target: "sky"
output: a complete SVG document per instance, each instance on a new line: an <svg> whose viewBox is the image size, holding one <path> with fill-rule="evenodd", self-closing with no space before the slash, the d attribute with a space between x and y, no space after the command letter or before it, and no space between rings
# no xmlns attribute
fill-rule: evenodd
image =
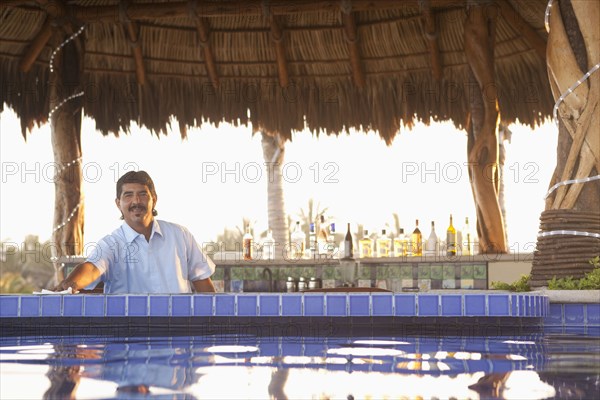
<svg viewBox="0 0 600 400"><path fill-rule="evenodd" d="M294 133L292 141L287 143L283 168L286 212L295 220L311 198L323 208L328 207L327 216L341 227L350 222L355 230L360 223L373 232L394 226L393 214L397 213L404 231L412 232L417 218L425 238L430 234L430 221L435 221L438 237L446 229L451 212L458 229L468 216L472 231L475 226L474 204L466 166L466 134L449 123L432 123L429 127L419 123L411 130L401 130L390 147L373 132L350 132L338 136L314 135L307 131ZM158 195L158 218L181 224L189 228L199 242L213 241L223 229L241 226L244 217L253 221L256 233L267 229L267 189L268 171L264 164L260 135L252 135L251 127L236 127L223 123L218 128L207 124L188 130L188 138L182 141L176 121L167 135L157 136L133 124L129 134L103 136L95 127L94 120L83 118L82 138L85 214L84 242L88 243L96 241L120 225L119 212L114 204L116 182L119 176L131 169L147 171L154 181ZM41 241L49 239L53 228L54 190L53 176L54 168L49 124L36 128L23 140L17 115L7 107L0 115L0 160L1 168L0 213L0 239L21 244L26 234L38 235ZM507 151L505 170L507 221L509 244L512 251L533 251L546 191L556 163L557 128L550 121L535 130L516 124L509 127L513 132L511 143L506 143Z"/></svg>

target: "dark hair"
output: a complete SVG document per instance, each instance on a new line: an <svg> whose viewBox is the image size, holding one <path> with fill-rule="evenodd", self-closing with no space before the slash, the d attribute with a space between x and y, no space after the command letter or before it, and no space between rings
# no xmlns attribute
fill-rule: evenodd
<svg viewBox="0 0 600 400"><path fill-rule="evenodd" d="M129 171L120 177L116 185L116 197L119 198L121 197L123 184L130 183L136 183L141 184L147 186L153 198L155 201L157 197L153 181L147 172L143 171Z"/></svg>

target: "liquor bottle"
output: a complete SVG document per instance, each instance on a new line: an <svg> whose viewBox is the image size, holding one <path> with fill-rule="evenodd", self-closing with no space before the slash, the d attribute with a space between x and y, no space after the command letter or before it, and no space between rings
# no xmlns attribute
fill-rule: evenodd
<svg viewBox="0 0 600 400"><path fill-rule="evenodd" d="M272 235L272 233L271 229L268 229L267 234L264 240L263 241L263 258L266 260L274 260L275 252L275 241Z"/></svg>
<svg viewBox="0 0 600 400"><path fill-rule="evenodd" d="M438 238L435 232L435 228L434 221L431 221L431 232L427 240L426 244L425 253L428 255L435 255L437 254L438 242Z"/></svg>
<svg viewBox="0 0 600 400"><path fill-rule="evenodd" d="M322 255L328 253L328 237L329 235L325 221L324 215L320 215L320 224L318 233L317 238L317 246L318 254Z"/></svg>
<svg viewBox="0 0 600 400"><path fill-rule="evenodd" d="M390 252L392 244L392 240L387 236L386 229L382 229L381 234L381 235L377 240L377 256L380 257L390 257Z"/></svg>
<svg viewBox="0 0 600 400"><path fill-rule="evenodd" d="M328 256L332 256L334 255L336 251L335 234L335 223L331 223L330 226L328 234L327 243L327 254Z"/></svg>
<svg viewBox="0 0 600 400"><path fill-rule="evenodd" d="M400 227L398 234L394 240L394 256L397 257L401 257L406 256L406 237L404 233L404 229Z"/></svg>
<svg viewBox="0 0 600 400"><path fill-rule="evenodd" d="M462 254L465 255L472 255L473 250L472 245L473 244L469 225L468 217L466 217L465 220L465 224L463 228L462 229Z"/></svg>
<svg viewBox="0 0 600 400"><path fill-rule="evenodd" d="M412 234L411 239L411 255L414 256L422 256L422 235L420 229L419 231L418 224L419 220L417 218L416 222L416 226L415 229Z"/></svg>
<svg viewBox="0 0 600 400"><path fill-rule="evenodd" d="M243 247L242 251L244 260L252 260L253 258L253 237L250 232L250 228L251 227L247 226L243 238Z"/></svg>
<svg viewBox="0 0 600 400"><path fill-rule="evenodd" d="M309 228L309 244L310 256L313 258L317 258L319 253L318 248L317 238L315 229L315 225L314 223L310 223Z"/></svg>
<svg viewBox="0 0 600 400"><path fill-rule="evenodd" d="M447 256L456 256L456 231L453 225L452 214L450 214L450 221L448 229L447 227L446 248L446 252Z"/></svg>
<svg viewBox="0 0 600 400"><path fill-rule="evenodd" d="M304 258L306 235L302 231L299 220L296 223L295 229L291 236L291 259L296 260Z"/></svg>
<svg viewBox="0 0 600 400"><path fill-rule="evenodd" d="M360 258L364 258L373 257L373 249L374 245L373 241L369 236L369 232L366 228L363 232L364 234L362 239L360 239L359 244L359 256Z"/></svg>
<svg viewBox="0 0 600 400"><path fill-rule="evenodd" d="M350 223L348 223L347 228L347 232L344 239L343 244L344 245L343 258L353 258L353 242L352 235L350 229Z"/></svg>

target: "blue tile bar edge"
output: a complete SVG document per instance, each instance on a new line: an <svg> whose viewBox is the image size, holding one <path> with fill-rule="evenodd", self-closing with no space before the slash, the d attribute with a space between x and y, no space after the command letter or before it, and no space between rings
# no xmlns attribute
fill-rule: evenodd
<svg viewBox="0 0 600 400"><path fill-rule="evenodd" d="M427 293L258 293L171 295L0 295L0 318L31 317L243 317L364 317L434 317L438 318L475 317L545 318L545 324L600 325L600 304L550 304L548 297L540 294L488 293L456 294Z"/></svg>

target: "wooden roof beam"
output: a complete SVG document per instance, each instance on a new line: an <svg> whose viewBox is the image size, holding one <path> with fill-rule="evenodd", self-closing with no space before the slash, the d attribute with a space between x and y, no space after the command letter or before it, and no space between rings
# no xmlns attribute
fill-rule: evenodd
<svg viewBox="0 0 600 400"><path fill-rule="evenodd" d="M236 15L261 16L264 12L264 0L233 0L226 2L203 2L198 5L197 12L200 17L216 17ZM180 16L189 15L189 1L175 1L160 3L131 3L127 8L127 18L134 20L170 18ZM339 12L339 0L296 0L292 2L285 0L270 0L267 6L269 13L275 15L297 14L314 11L324 11ZM70 14L79 21L84 22L119 21L119 5L93 6L87 6L69 5ZM420 0L406 0L401 2L397 0L352 0L352 11L359 11L395 9L409 7L419 7ZM466 4L465 0L430 0L432 8L454 6L462 6ZM0 3L0 8L30 5L31 1L21 0L10 0ZM46 9L57 0L46 0L48 5L39 4L41 8Z"/></svg>
<svg viewBox="0 0 600 400"><path fill-rule="evenodd" d="M200 18L195 13L195 19L196 27L199 37L200 44L203 50L204 56L205 65L212 84L215 89L219 87L220 82L212 49L209 38L210 34L208 23L204 18Z"/></svg>
<svg viewBox="0 0 600 400"><path fill-rule="evenodd" d="M431 62L433 76L436 81L440 81L442 79L443 73L440 53L438 43L438 36L434 14L429 1L425 0L422 9L423 21Z"/></svg>
<svg viewBox="0 0 600 400"><path fill-rule="evenodd" d="M284 41L284 34L282 29L275 16L271 15L270 20L271 36L271 40L274 42L275 46L280 86L283 87L287 87L289 84L289 78L288 67L286 59L286 51Z"/></svg>
<svg viewBox="0 0 600 400"><path fill-rule="evenodd" d="M124 25L126 29L126 34L131 46L132 54L135 61L136 69L135 68L137 81L139 85L145 85L146 76L142 52L140 43L139 39L139 27L136 22L132 21L126 21Z"/></svg>
<svg viewBox="0 0 600 400"><path fill-rule="evenodd" d="M342 16L344 27L344 34L349 52L354 82L357 87L362 88L365 86L366 82L361 57L360 50L358 46L358 35L354 16L352 12L348 12L342 11Z"/></svg>
<svg viewBox="0 0 600 400"><path fill-rule="evenodd" d="M49 17L47 17L42 26L40 30L36 35L27 48L20 62L19 67L22 72L27 72L29 71L41 52L48 42L52 35L52 26L51 21Z"/></svg>
<svg viewBox="0 0 600 400"><path fill-rule="evenodd" d="M546 40L541 37L536 31L513 7L507 0L498 0L497 3L500 9L500 11L505 21L521 34L531 47L535 50L537 54L542 60L546 61Z"/></svg>

